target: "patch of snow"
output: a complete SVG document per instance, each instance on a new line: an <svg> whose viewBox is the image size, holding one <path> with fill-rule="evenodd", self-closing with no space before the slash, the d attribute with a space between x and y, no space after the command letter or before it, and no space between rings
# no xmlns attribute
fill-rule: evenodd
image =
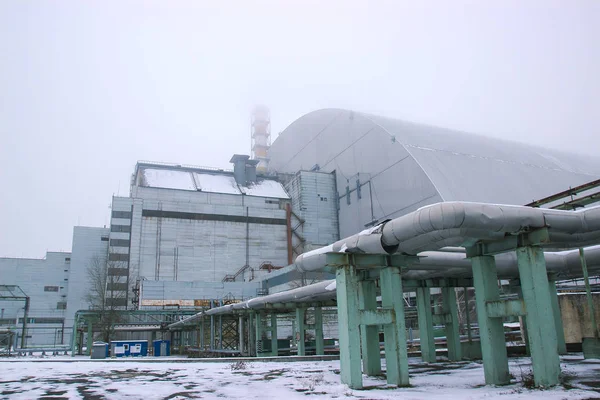
<svg viewBox="0 0 600 400"><path fill-rule="evenodd" d="M248 187L240 186L241 191L247 195L252 196L275 198L285 199L289 199L289 196L283 187L279 182L272 180L268 180L266 179L250 185Z"/></svg>
<svg viewBox="0 0 600 400"><path fill-rule="evenodd" d="M333 244L313 250L309 251L310 252L303 253L303 257L305 258L321 254L330 253L328 252L333 252Z"/></svg>
<svg viewBox="0 0 600 400"><path fill-rule="evenodd" d="M250 399L284 399L288 400L313 398L364 399L396 399L400 398L438 400L455 399L487 399L496 397L508 399L527 399L543 397L547 400L593 398L599 394L592 387L600 375L600 363L584 363L581 353L576 357L572 355L561 357L562 372L568 375L572 389L567 390L561 386L543 390L531 390L524 387L522 381L531 370L530 358L510 358L509 364L510 371L515 378L509 386L486 386L482 364L475 362L438 362L434 364L424 363L414 357L409 359L410 387L398 388L388 386L381 377L363 377L363 385L373 389L353 390L340 382L340 361L312 361L290 362L246 361L240 369L231 368L239 359L222 362L198 359L188 360L167 357L161 360L151 357L142 359L92 360L88 358L52 357L0 362L1 377L0 382L1 393L11 399L43 398L52 395L72 399L97 397L102 398L162 399L207 398Z"/></svg>
<svg viewBox="0 0 600 400"><path fill-rule="evenodd" d="M143 168L143 175L145 180L146 186L150 187L196 191L196 187L194 184L191 173L186 171L178 171L165 169Z"/></svg>
<svg viewBox="0 0 600 400"><path fill-rule="evenodd" d="M241 193L237 185L233 176L203 173L193 173L194 179L199 190L206 192L214 193L235 194L239 195Z"/></svg>

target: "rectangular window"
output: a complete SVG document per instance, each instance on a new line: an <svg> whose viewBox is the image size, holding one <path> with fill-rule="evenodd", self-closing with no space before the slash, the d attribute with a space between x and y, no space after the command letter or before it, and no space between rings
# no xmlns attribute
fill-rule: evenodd
<svg viewBox="0 0 600 400"><path fill-rule="evenodd" d="M67 307L67 302L57 302L57 309L60 310L65 310Z"/></svg>
<svg viewBox="0 0 600 400"><path fill-rule="evenodd" d="M128 233L132 230L131 229L130 225L112 225L111 223L111 232L121 232Z"/></svg>
<svg viewBox="0 0 600 400"><path fill-rule="evenodd" d="M44 286L44 291L47 292L58 292L59 290L59 286Z"/></svg>
<svg viewBox="0 0 600 400"><path fill-rule="evenodd" d="M121 283L118 282L114 283L107 283L106 291L126 291L128 287L127 284L128 283Z"/></svg>
<svg viewBox="0 0 600 400"><path fill-rule="evenodd" d="M101 241L109 241L109 237L107 236L102 236L101 239Z"/></svg>
<svg viewBox="0 0 600 400"><path fill-rule="evenodd" d="M0 319L0 325L14 325L16 320L15 318L3 318L5 319Z"/></svg>
<svg viewBox="0 0 600 400"><path fill-rule="evenodd" d="M65 259L65 263L70 263L71 262L71 258L70 257L66 257Z"/></svg>
<svg viewBox="0 0 600 400"><path fill-rule="evenodd" d="M111 276L127 276L128 274L128 269L126 268L108 268L108 275Z"/></svg>
<svg viewBox="0 0 600 400"><path fill-rule="evenodd" d="M111 239L109 245L113 247L129 247L130 244L130 240L126 239Z"/></svg>
<svg viewBox="0 0 600 400"><path fill-rule="evenodd" d="M127 254L122 254L113 253L109 254L109 261L128 261L129 257L129 255Z"/></svg>
<svg viewBox="0 0 600 400"><path fill-rule="evenodd" d="M131 219L132 215L133 214L129 211L115 211L113 210L111 214L112 218L118 218L127 219Z"/></svg>

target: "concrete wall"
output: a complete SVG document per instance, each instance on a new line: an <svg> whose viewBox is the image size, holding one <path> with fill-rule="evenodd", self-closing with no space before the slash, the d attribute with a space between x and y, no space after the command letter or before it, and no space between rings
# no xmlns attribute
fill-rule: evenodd
<svg viewBox="0 0 600 400"><path fill-rule="evenodd" d="M71 253L63 252L48 252L45 259L0 258L0 285L18 285L25 294L30 297L30 304L26 346L47 346L58 345L62 342L67 343L68 338L64 330L66 311L64 307L69 289L69 275L71 267ZM0 312L3 317L0 326L15 329L19 338L21 334L21 327L24 310L24 301L0 301ZM3 295L9 294L3 291Z"/></svg>
<svg viewBox="0 0 600 400"><path fill-rule="evenodd" d="M582 343L582 337L589 337L593 335L590 317L590 312L585 294L575 293L570 294L559 294L559 303L562 317L566 343ZM593 293L593 300L595 311L596 322L600 325L600 293Z"/></svg>

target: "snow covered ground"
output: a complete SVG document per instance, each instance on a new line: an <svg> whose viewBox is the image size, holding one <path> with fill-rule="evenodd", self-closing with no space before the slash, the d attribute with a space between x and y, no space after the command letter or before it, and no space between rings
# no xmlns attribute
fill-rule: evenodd
<svg viewBox="0 0 600 400"><path fill-rule="evenodd" d="M513 384L501 387L485 387L482 364L473 362L424 364L417 359L411 359L411 388L390 388L385 385L385 379L364 378L366 390L352 390L340 383L339 361L281 362L248 362L234 369L234 363L212 362L180 362L176 358L161 362L149 362L133 360L75 360L61 357L25 358L0 362L0 399L146 399L230 398L235 399L284 399L329 398L372 399L479 399L499 396L508 399L544 398L549 399L581 399L600 398L600 361L583 361L581 355L563 356L561 364L565 385L551 390L528 390L522 382L532 370L528 358L510 358L510 369L515 378Z"/></svg>

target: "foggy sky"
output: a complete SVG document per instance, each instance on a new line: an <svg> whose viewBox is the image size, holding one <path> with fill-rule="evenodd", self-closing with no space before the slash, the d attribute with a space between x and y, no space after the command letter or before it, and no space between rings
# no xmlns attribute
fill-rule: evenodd
<svg viewBox="0 0 600 400"><path fill-rule="evenodd" d="M250 153L250 111L255 104L266 104L271 110L274 135L306 112L327 107L346 108L598 156L600 95L600 1L441 1L437 2L279 1L34 1L2 0L0 8L0 257L43 257L46 251L70 251L73 225L102 226L109 223L111 195L128 195L130 177L137 160L166 161L227 168L232 153Z"/></svg>

